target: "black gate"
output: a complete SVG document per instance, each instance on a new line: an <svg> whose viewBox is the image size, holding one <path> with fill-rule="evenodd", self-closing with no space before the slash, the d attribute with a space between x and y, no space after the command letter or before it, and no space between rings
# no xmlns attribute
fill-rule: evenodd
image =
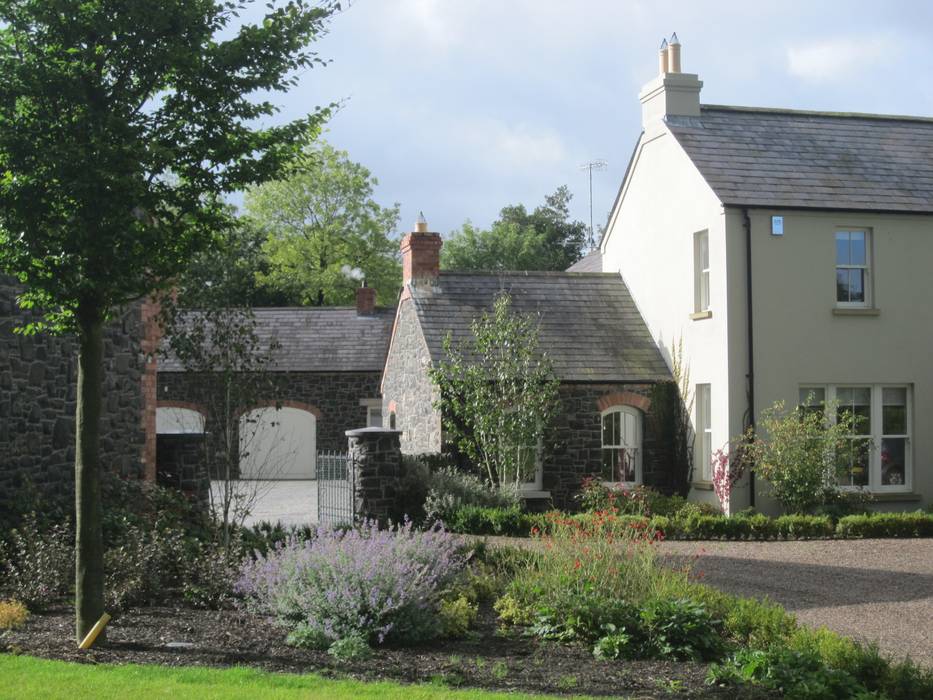
<svg viewBox="0 0 933 700"><path fill-rule="evenodd" d="M322 526L331 526L343 524L353 524L356 518L355 505L354 471L348 454L333 452L319 452L317 456L317 506L318 524Z"/></svg>

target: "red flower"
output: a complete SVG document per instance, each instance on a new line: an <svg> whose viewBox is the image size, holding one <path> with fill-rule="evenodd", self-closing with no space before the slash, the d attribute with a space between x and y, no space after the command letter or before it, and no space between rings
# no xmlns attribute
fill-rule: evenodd
<svg viewBox="0 0 933 700"><path fill-rule="evenodd" d="M578 559L576 559L574 565L574 570L581 568L581 561Z"/></svg>

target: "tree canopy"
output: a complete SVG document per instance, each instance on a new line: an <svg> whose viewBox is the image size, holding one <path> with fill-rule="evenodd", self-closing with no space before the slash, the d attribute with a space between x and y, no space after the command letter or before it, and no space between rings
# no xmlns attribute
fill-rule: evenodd
<svg viewBox="0 0 933 700"><path fill-rule="evenodd" d="M265 269L256 273L260 286L287 299L291 304L308 305L351 304L361 279L376 290L378 302L394 305L401 282L398 242L391 237L399 219L399 206L382 207L374 199L376 179L366 167L351 160L348 154L322 141L306 146L301 162L285 178L250 189L245 196L246 219L264 235Z"/></svg>
<svg viewBox="0 0 933 700"><path fill-rule="evenodd" d="M588 229L583 222L570 220L569 207L572 196L567 186L561 186L552 194L545 197L545 203L528 212L523 204L507 206L501 210L499 217L488 230L479 229L467 222L445 242L442 252L442 268L459 270L564 270L582 257Z"/></svg>
<svg viewBox="0 0 933 700"><path fill-rule="evenodd" d="M278 110L270 97L295 85L297 73L322 61L307 47L323 30L337 3L302 0L269 3L265 17L256 23L243 23L237 15L244 3L224 0L0 0L0 233L0 268L17 276L26 287L20 303L41 308L49 328L75 330L79 339L76 459L76 603L79 640L103 613L103 557L100 525L99 434L102 382L103 324L113 308L168 284L229 220L228 209L220 204L223 195L276 177L328 114L323 108L295 121L272 125L268 121Z"/></svg>

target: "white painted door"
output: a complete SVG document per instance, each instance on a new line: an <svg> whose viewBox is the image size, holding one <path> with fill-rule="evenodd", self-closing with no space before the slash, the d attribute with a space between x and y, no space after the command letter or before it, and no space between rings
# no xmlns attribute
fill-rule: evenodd
<svg viewBox="0 0 933 700"><path fill-rule="evenodd" d="M315 479L316 443L316 419L313 413L293 407L263 407L247 412L241 417L239 427L240 453L240 477L247 479Z"/></svg>

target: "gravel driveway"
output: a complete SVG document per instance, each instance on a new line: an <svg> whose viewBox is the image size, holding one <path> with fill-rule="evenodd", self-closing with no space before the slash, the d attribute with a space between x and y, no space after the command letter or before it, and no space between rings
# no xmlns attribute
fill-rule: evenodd
<svg viewBox="0 0 933 700"><path fill-rule="evenodd" d="M919 663L933 667L933 539L804 541L792 542L668 542L663 545L664 553L689 557L699 553L694 566L705 582L727 592L760 598L766 596L783 605L803 623L815 627L823 626L857 639L877 641L883 651L899 656L910 656Z"/></svg>
<svg viewBox="0 0 933 700"><path fill-rule="evenodd" d="M244 524L248 527L262 521L280 522L284 525L308 525L317 523L317 482L313 480L245 480L236 484L251 498L255 498L255 502ZM212 482L212 489L216 491L221 488L220 482Z"/></svg>

